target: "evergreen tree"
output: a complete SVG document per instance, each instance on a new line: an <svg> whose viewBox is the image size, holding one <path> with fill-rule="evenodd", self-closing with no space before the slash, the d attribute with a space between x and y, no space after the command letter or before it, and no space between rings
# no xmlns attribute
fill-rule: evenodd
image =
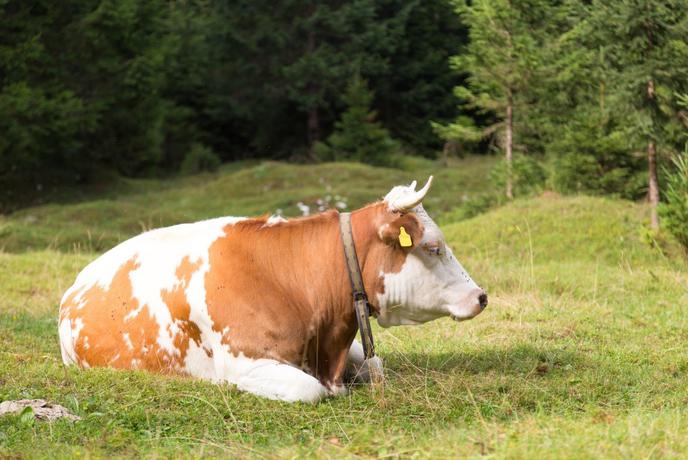
<svg viewBox="0 0 688 460"><path fill-rule="evenodd" d="M376 95L375 105L378 109L380 121L388 128L393 136L423 155L434 156L442 146L442 140L433 130L429 120L445 124L456 118L458 101L452 92L453 88L464 83L464 74L451 71L449 59L468 42L467 29L459 19L450 0L426 0L420 1L394 0L377 1L381 5L379 15L390 20L399 32L394 34L394 50L385 58L390 62L384 74L368 79Z"/></svg>
<svg viewBox="0 0 688 460"><path fill-rule="evenodd" d="M315 150L321 159L332 161L342 160L357 161L378 165L386 165L390 163L392 153L398 149L398 145L390 136L387 130L382 127L376 120L376 113L370 109L374 94L369 90L366 82L357 75L352 80L348 86L343 98L347 108L343 113L340 120L335 123L335 131L329 137L326 144L321 143L317 144Z"/></svg>
<svg viewBox="0 0 688 460"><path fill-rule="evenodd" d="M673 152L677 152L677 136L681 129L680 123L676 115L678 111L678 92L688 92L688 2L684 0L671 0L660 2L650 2L643 0L619 0L614 2L594 1L591 6L590 24L597 33L597 39L609 44L608 60L617 72L618 89L625 97L618 99L618 109L635 115L627 117L627 131L634 148L639 148L641 143L645 143L648 163L648 195L651 207L651 228L659 229L657 210L660 195L657 171L658 148Z"/></svg>
<svg viewBox="0 0 688 460"><path fill-rule="evenodd" d="M92 174L95 166L107 165L127 174L148 174L155 170L162 156L166 102L160 93L165 83L165 61L173 50L168 39L171 33L165 21L167 12L164 1L140 2L136 0L108 1L72 0L58 4L42 1L28 3L10 1L0 4L0 33L8 39L7 53L0 53L0 103L3 107L0 124L5 142L0 145L0 155L14 176L35 176L43 170L47 178L60 172L72 172L82 178Z"/></svg>
<svg viewBox="0 0 688 460"><path fill-rule="evenodd" d="M540 57L541 37L537 33L548 19L546 3L536 0L517 2L506 0L476 0L471 2L457 1L457 8L464 23L469 25L469 43L464 52L452 58L452 65L458 71L468 73L467 85L456 87L455 93L465 109L493 117L493 122L483 127L476 127L471 118L461 117L454 123L447 126L436 125L438 132L447 139L455 141L475 141L488 137L495 138L504 152L506 167L506 197L513 198L512 161L515 143L514 138L521 120L526 120L532 92L535 85Z"/></svg>
<svg viewBox="0 0 688 460"><path fill-rule="evenodd" d="M546 135L551 151L558 156L558 176L570 182L578 176L589 183L582 189L599 192L613 192L635 199L639 189L646 188L651 205L651 227L658 228L657 205L660 196L657 168L657 155L673 153L681 149L681 120L676 93L686 91L688 68L688 42L687 1L648 2L643 0L616 0L612 2L594 1L590 4L568 2L568 13L572 13L571 23L577 23L560 40L552 67L558 73L551 73L541 94L550 104L546 113L550 128ZM646 173L642 173L642 151L646 157ZM646 187L642 187L638 181L645 176Z"/></svg>
<svg viewBox="0 0 688 460"><path fill-rule="evenodd" d="M615 73L607 58L608 44L593 40L593 31L589 22L590 12L585 4L577 1L569 1L557 9L559 25L545 51L541 83L537 89L538 103L533 117L540 129L543 148L553 159L553 185L562 192L578 192L600 194L611 194L631 199L637 199L642 190L641 158L629 151L625 142L624 121L625 114L616 110L618 92L614 89Z"/></svg>

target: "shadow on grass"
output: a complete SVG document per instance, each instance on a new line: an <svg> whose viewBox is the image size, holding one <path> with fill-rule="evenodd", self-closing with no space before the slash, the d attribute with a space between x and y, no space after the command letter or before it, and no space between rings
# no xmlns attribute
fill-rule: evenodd
<svg viewBox="0 0 688 460"><path fill-rule="evenodd" d="M400 374L413 373L423 370L429 371L473 374L496 373L506 375L528 375L533 373L544 375L555 369L561 368L566 369L580 366L585 364L585 359L579 352L563 347L558 348L552 347L545 348L522 344L501 347L488 344L479 350L433 353L412 352L408 353L394 352L384 357L387 368Z"/></svg>

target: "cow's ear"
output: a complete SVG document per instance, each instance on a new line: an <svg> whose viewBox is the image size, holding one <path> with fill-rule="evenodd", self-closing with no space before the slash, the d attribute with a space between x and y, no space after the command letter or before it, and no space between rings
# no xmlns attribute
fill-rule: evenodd
<svg viewBox="0 0 688 460"><path fill-rule="evenodd" d="M388 222L383 223L379 228L379 236L384 243L392 246L404 248L411 248L417 246L421 241L423 233L423 227L415 215L411 213L403 214Z"/></svg>

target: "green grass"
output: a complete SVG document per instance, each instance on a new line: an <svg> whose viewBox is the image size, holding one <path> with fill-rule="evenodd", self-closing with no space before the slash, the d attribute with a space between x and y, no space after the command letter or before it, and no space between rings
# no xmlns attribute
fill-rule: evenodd
<svg viewBox="0 0 688 460"><path fill-rule="evenodd" d="M59 298L81 267L100 251L143 228L223 214L257 214L281 209L295 215L297 200L311 204L327 193L345 195L353 207L381 196L392 185L417 176L421 181L433 167L415 173L353 165L298 166L266 163L168 183L133 183L128 190L92 201L27 209L3 218L0 229L0 325L0 399L43 398L63 404L84 418L81 422L29 423L15 416L0 417L0 454L33 457L192 456L362 457L619 458L676 458L688 454L688 320L684 312L688 302L688 268L671 242L662 242L662 251L646 242L647 208L633 203L599 198L546 196L521 200L465 221L443 225L447 237L457 256L476 280L489 289L491 302L485 313L472 321L459 324L444 319L415 328L376 329L377 349L385 360L387 379L383 387L357 387L348 395L315 406L268 401L225 387L188 379L102 369L82 371L61 366L55 321ZM490 189L485 179L491 160L468 159L440 172L427 206L433 215L450 215L465 193L470 199Z"/></svg>

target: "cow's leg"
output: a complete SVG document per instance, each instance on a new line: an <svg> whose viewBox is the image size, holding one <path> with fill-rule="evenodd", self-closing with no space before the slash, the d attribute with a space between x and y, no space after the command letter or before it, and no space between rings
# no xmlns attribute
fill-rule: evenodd
<svg viewBox="0 0 688 460"><path fill-rule="evenodd" d="M300 401L314 403L331 394L317 379L297 368L271 359L253 359L243 358L244 362L240 364L241 369L235 369L226 380L237 385L239 389L264 397L271 399L293 402Z"/></svg>
<svg viewBox="0 0 688 460"><path fill-rule="evenodd" d="M66 317L59 322L59 333L61 354L64 364L70 365L78 363L74 347L74 341L71 320Z"/></svg>
<svg viewBox="0 0 688 460"><path fill-rule="evenodd" d="M383 369L382 360L376 356L366 362L362 346L358 341L354 340L349 350L347 359L346 380L355 383L371 383L371 367L375 367L381 376L382 375Z"/></svg>

